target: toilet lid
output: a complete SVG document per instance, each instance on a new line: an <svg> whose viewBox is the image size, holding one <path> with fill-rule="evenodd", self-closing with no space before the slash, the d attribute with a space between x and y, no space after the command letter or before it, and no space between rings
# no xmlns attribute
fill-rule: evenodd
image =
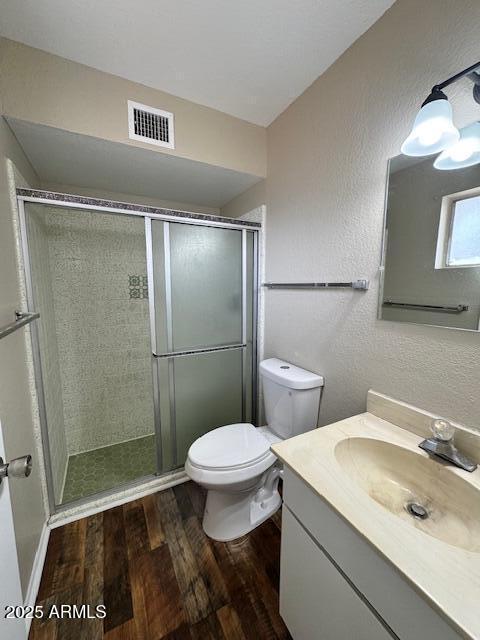
<svg viewBox="0 0 480 640"><path fill-rule="evenodd" d="M266 456L270 449L270 444L267 440L252 424L239 423L224 426L210 431L195 441L190 448L188 455L190 460L194 465L206 468L229 468L252 463Z"/></svg>

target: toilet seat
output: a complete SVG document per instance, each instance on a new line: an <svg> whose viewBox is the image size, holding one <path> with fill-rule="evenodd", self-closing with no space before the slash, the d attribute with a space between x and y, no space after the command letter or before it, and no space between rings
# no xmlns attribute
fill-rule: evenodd
<svg viewBox="0 0 480 640"><path fill-rule="evenodd" d="M276 457L270 450L270 443L252 424L244 423L238 423L220 427L207 433L194 442L189 450L186 465L187 473L194 481L208 483L208 485L227 485L234 484L260 475L276 462Z"/></svg>
<svg viewBox="0 0 480 640"><path fill-rule="evenodd" d="M195 441L189 449L188 456L195 466L205 469L234 469L251 465L264 458L270 452L270 442L250 423L236 423L217 428L205 434Z"/></svg>

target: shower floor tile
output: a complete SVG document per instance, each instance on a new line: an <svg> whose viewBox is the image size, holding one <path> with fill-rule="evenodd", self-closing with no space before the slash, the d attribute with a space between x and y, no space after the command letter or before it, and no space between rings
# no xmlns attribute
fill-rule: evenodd
<svg viewBox="0 0 480 640"><path fill-rule="evenodd" d="M70 456L68 462L67 473L62 503L82 498L155 473L156 469L155 435L145 437Z"/></svg>

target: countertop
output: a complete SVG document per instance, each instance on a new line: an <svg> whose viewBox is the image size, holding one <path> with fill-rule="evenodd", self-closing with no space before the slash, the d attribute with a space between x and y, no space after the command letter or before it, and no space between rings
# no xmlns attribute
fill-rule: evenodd
<svg viewBox="0 0 480 640"><path fill-rule="evenodd" d="M379 439L410 450L421 456L429 456L417 447L422 438L379 417L367 412L303 434L272 446L272 451L315 492L337 512L413 585L416 591L423 597L464 636L476 640L480 638L480 552L461 549L424 533L392 513L372 499L349 475L340 465L335 455L335 446L342 440L353 437ZM480 491L480 468L470 473L449 466L449 471L470 483Z"/></svg>

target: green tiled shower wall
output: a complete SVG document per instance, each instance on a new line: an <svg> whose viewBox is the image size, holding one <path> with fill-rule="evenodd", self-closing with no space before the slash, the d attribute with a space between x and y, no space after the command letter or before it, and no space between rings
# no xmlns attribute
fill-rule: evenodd
<svg viewBox="0 0 480 640"><path fill-rule="evenodd" d="M56 499L59 500L66 473L67 457L150 435L154 433L148 303L143 291L146 274L145 239L143 218L33 205L33 216L28 216L33 277L41 318L41 350L52 462ZM140 278L141 297L130 295L131 275Z"/></svg>
<svg viewBox="0 0 480 640"><path fill-rule="evenodd" d="M56 503L61 500L68 459L67 443L64 422L61 373L55 322L55 316L53 296L52 276L50 268L48 230L45 221L44 208L30 204L25 205L33 214L27 216L27 222L30 258L32 266L32 278L35 300L35 309L40 311L40 318L37 324L40 338L41 348L43 381L47 418L49 429L49 440L54 492Z"/></svg>

